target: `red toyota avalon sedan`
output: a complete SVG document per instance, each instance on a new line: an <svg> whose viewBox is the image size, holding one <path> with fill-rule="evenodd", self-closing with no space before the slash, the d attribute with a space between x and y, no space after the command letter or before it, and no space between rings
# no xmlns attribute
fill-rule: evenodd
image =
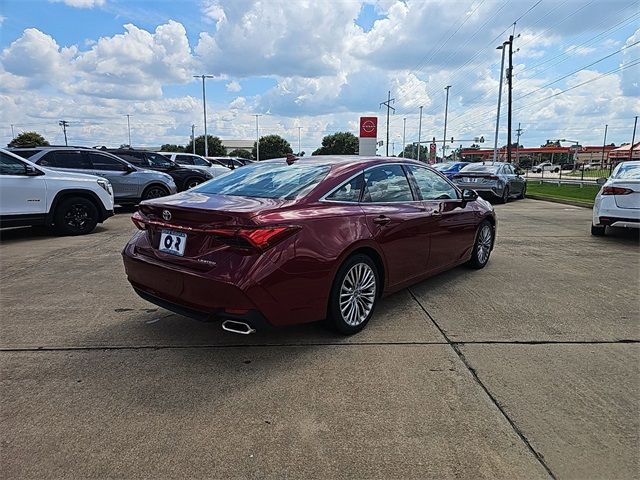
<svg viewBox="0 0 640 480"><path fill-rule="evenodd" d="M139 230L122 252L128 279L140 297L169 310L201 320L221 319L224 330L247 334L262 328L300 324L324 319L342 334L355 334L369 322L379 298L462 263L478 269L486 265L494 243L496 223L493 207L471 190L461 190L436 171L416 161L385 157L318 156L307 158L278 159L254 163L176 195L145 201L131 218Z"/></svg>

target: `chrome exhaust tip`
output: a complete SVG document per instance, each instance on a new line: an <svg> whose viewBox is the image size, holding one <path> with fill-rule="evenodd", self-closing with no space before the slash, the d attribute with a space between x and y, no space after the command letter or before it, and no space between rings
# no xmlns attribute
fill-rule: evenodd
<svg viewBox="0 0 640 480"><path fill-rule="evenodd" d="M247 335L253 334L257 331L248 324L244 322L232 320L225 320L222 324L222 329L229 332L238 334Z"/></svg>

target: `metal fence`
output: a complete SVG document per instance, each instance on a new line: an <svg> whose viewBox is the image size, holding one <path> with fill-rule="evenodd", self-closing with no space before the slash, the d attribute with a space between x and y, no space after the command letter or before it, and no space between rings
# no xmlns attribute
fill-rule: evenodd
<svg viewBox="0 0 640 480"><path fill-rule="evenodd" d="M567 166L568 165L556 166L550 170L535 171L530 168L525 169L525 178L528 180L537 180L543 182L555 183L596 184L599 178L608 178L615 167L615 163L602 166L585 165Z"/></svg>

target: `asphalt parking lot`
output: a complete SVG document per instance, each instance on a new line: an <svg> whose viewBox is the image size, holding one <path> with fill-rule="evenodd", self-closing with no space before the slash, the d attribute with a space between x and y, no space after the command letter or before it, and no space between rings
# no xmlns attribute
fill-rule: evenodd
<svg viewBox="0 0 640 480"><path fill-rule="evenodd" d="M640 258L637 234L616 233L600 238L589 236L591 210L525 199L497 207L499 226L497 243L488 267L480 271L457 268L385 299L366 330L350 338L337 337L315 324L243 337L223 332L218 324L202 324L165 311L138 298L126 283L119 251L135 229L127 213L119 214L87 236L60 238L26 229L6 232L1 243L0 427L1 478L189 477L294 478L637 478L640 473L640 287Z"/></svg>

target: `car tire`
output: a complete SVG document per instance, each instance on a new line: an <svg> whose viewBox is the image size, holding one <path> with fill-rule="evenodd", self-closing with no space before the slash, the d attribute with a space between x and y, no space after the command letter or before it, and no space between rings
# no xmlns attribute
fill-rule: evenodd
<svg viewBox="0 0 640 480"><path fill-rule="evenodd" d="M145 189L142 196L142 200L147 200L151 199L158 198L169 195L169 190L161 185L151 185Z"/></svg>
<svg viewBox="0 0 640 480"><path fill-rule="evenodd" d="M554 168L554 173L558 173L560 171L557 167L555 170Z"/></svg>
<svg viewBox="0 0 640 480"><path fill-rule="evenodd" d="M525 183L521 192L518 196L517 198L520 199L524 199L526 195L527 185L526 183Z"/></svg>
<svg viewBox="0 0 640 480"><path fill-rule="evenodd" d="M86 198L80 197L71 197L63 200L57 205L54 214L55 231L61 235L71 236L87 234L94 230L98 222L98 210L94 203Z"/></svg>
<svg viewBox="0 0 640 480"><path fill-rule="evenodd" d="M468 266L474 269L481 269L485 267L488 262L493 246L495 239L495 230L489 221L485 220L480 225L477 231L471 258L467 263Z"/></svg>
<svg viewBox="0 0 640 480"><path fill-rule="evenodd" d="M606 227L604 226L598 226L592 225L591 228L591 235L596 236L604 236L606 232Z"/></svg>
<svg viewBox="0 0 640 480"><path fill-rule="evenodd" d="M500 203L504 204L508 203L510 195L510 190L508 185L504 187L502 197L500 197Z"/></svg>
<svg viewBox="0 0 640 480"><path fill-rule="evenodd" d="M327 323L330 328L344 335L352 335L362 330L367 324L372 316L380 296L380 282L378 270L371 258L363 254L356 254L347 259L338 270L331 290L329 299Z"/></svg>
<svg viewBox="0 0 640 480"><path fill-rule="evenodd" d="M184 181L184 189L187 190L193 188L203 182L207 180L201 177L191 177Z"/></svg>

